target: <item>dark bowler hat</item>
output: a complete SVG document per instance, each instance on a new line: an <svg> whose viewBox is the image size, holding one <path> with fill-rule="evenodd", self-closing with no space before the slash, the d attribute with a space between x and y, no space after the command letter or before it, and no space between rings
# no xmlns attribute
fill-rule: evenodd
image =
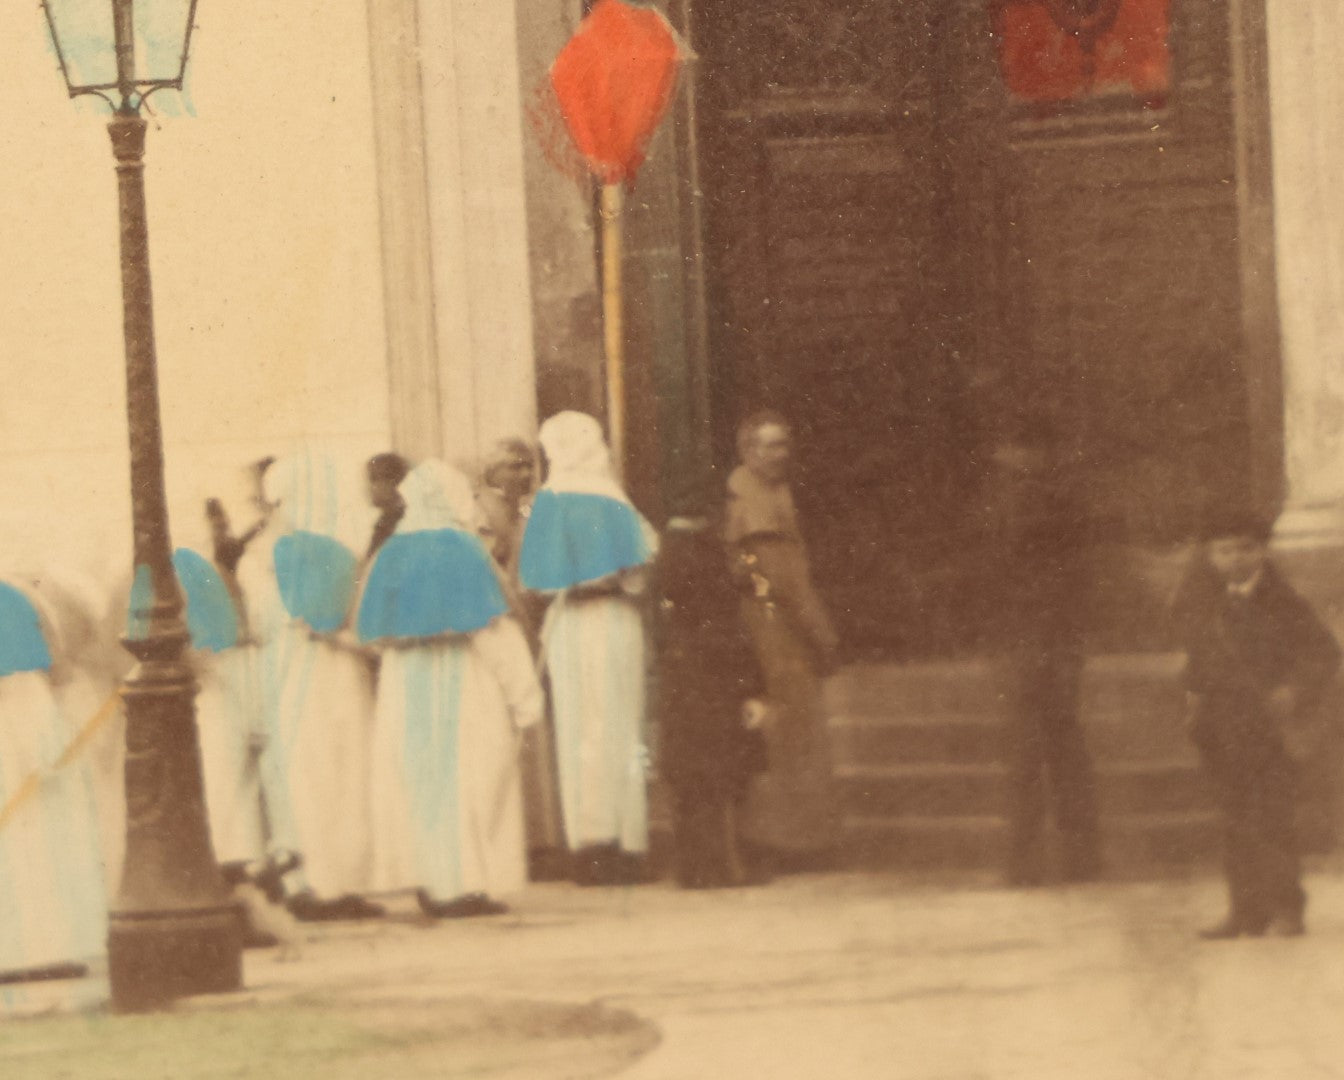
<svg viewBox="0 0 1344 1080"><path fill-rule="evenodd" d="M1273 534L1274 517L1251 509L1234 506L1214 507L1204 515L1199 538L1204 541L1233 538L1250 538L1262 543L1267 543Z"/></svg>
<svg viewBox="0 0 1344 1080"><path fill-rule="evenodd" d="M367 463L367 474L371 481L389 481L398 486L410 471L409 463L399 454L389 452L375 455Z"/></svg>

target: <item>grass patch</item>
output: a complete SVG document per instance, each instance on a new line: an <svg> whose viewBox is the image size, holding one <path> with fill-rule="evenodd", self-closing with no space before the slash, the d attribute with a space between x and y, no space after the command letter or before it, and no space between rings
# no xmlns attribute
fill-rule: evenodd
<svg viewBox="0 0 1344 1080"><path fill-rule="evenodd" d="M404 1080L411 1078L599 1076L645 1053L658 1041L653 1027L628 1013L593 1006L581 1007L522 1002L491 1002L478 999L352 1001L348 999L304 998L277 1004L242 1003L232 1006L135 1016L94 1015L39 1018L0 1024L0 1076L7 1080L234 1080L238 1078L304 1080Z"/></svg>

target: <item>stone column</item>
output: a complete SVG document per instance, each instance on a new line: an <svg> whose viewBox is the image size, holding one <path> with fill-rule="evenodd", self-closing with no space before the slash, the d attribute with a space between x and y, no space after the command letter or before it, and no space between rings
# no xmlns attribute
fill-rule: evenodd
<svg viewBox="0 0 1344 1080"><path fill-rule="evenodd" d="M451 460L475 458L499 436L532 433L536 423L535 371L524 171L523 97L518 66L518 27L514 4L459 0L368 0L378 153L393 434L397 447L412 455L439 454Z"/></svg>
<svg viewBox="0 0 1344 1080"><path fill-rule="evenodd" d="M396 448L411 457L436 456L443 452L439 399L432 263L428 244L429 222L424 149L425 132L421 98L422 75L419 60L416 0L367 0L380 224L391 435Z"/></svg>
<svg viewBox="0 0 1344 1080"><path fill-rule="evenodd" d="M1344 6L1336 0L1266 0L1277 279L1282 339L1286 505L1280 528L1281 547L1336 548L1344 544L1344 73L1336 51L1344 35Z"/></svg>

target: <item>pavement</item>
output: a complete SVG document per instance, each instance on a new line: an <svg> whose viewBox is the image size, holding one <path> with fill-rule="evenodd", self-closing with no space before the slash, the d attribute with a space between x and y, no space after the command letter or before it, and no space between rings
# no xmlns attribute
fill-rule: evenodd
<svg viewBox="0 0 1344 1080"><path fill-rule="evenodd" d="M931 880L860 873L788 877L757 889L686 893L664 885L591 891L564 884L532 886L507 917L427 924L404 902L384 921L311 927L301 956L286 961L273 950L248 953L244 993L187 1002L159 1017L57 1017L0 1025L0 1076L106 1078L271 1077L620 1077L624 1080L849 1080L1075 1080L1311 1080L1344 1074L1344 870L1327 866L1310 875L1310 934L1304 938L1201 943L1193 932L1223 913L1222 885L1216 878L1008 890L981 879ZM38 1009L32 998L10 1004L13 1013Z"/></svg>

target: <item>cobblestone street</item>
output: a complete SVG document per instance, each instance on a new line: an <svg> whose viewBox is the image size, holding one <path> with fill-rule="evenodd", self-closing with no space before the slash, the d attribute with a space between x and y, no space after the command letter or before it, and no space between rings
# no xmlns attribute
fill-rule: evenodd
<svg viewBox="0 0 1344 1080"><path fill-rule="evenodd" d="M315 929L300 958L283 962L272 952L250 953L244 995L182 1004L176 1015L148 1018L69 1017L13 1022L0 1031L0 1072L9 1080L35 1078L342 1077L577 1077L618 1075L635 1080L868 1077L878 1080L1009 1080L1050 1077L1108 1080L1271 1080L1344 1076L1344 964L1344 875L1333 869L1313 875L1310 936L1205 945L1192 932L1222 911L1221 885L1214 879L1020 892L862 874L788 878L762 890L683 894L664 886L610 892L535 886L512 917L426 927L408 911L380 923ZM51 987L10 996L11 1007L33 1009L59 992Z"/></svg>

